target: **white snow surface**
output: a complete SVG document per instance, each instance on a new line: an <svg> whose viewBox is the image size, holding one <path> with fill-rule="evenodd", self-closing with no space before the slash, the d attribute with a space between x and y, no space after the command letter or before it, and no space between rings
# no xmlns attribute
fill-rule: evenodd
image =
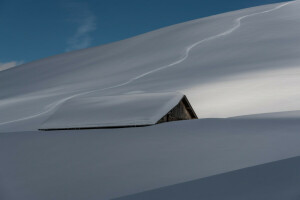
<svg viewBox="0 0 300 200"><path fill-rule="evenodd" d="M298 157L287 159L280 161L243 169L210 177L174 185L133 195L130 195L126 197L118 198L118 200L163 200L167 199L178 200L186 199L193 200L205 199L214 200L254 200L264 200L268 199L272 200L293 199L298 199L299 195L300 179L300 173L298 173L300 166L300 157Z"/></svg>
<svg viewBox="0 0 300 200"><path fill-rule="evenodd" d="M293 157L300 155L300 120L270 119L261 120L245 119L205 119L166 123L148 127L138 128L68 131L0 133L0 156L1 160L0 177L0 200L22 199L39 200L60 199L64 200L99 199L110 199L189 181L203 178L244 168ZM260 190L254 191L251 188L256 188L255 181L253 186L249 183L248 192L264 198L265 193ZM291 181L291 190L298 187L298 198L300 194L299 185ZM276 189L277 194L287 192L279 185ZM210 194L218 194L219 190L217 186L215 191ZM281 170L282 177L289 172ZM239 196L239 190L230 194ZM227 185L231 183L229 178L227 181L223 179ZM268 178L267 182L272 182L272 178ZM203 188L199 187L199 193ZM299 173L298 168L295 173Z"/></svg>
<svg viewBox="0 0 300 200"><path fill-rule="evenodd" d="M187 95L191 102L198 116L202 118L228 117L264 113L300 110L299 91L298 87L299 83L300 43L299 37L300 33L300 1L295 1L286 3L256 7L200 19L168 27L122 41L93 48L63 54L19 66L0 73L0 112L5 114L0 115L0 131L37 130L42 122L48 118L57 107L67 100L79 97L117 95L141 91L145 93L155 92L170 92L177 91Z"/></svg>
<svg viewBox="0 0 300 200"><path fill-rule="evenodd" d="M52 116L42 124L41 129L55 129L78 128L101 127L135 126L146 125L151 125L155 124L173 108L177 105L184 96L183 94L177 93L147 93L145 94L135 94L115 96L80 98L71 99L62 104Z"/></svg>
<svg viewBox="0 0 300 200"><path fill-rule="evenodd" d="M220 199L222 184L241 186L241 190L228 192L225 200L248 195L246 199L267 199L263 197L285 197L282 199L296 199L300 196L299 181L290 177L299 177L299 170L291 171L293 163L298 166L298 158L287 162L281 160L300 156L300 88L300 1L292 1L241 10L204 18L168 27L115 43L67 53L25 64L0 72L0 200L28 199L32 200L49 199L112 199L151 190L141 194L147 197L158 194L158 199L165 195L170 195L168 186L183 183L174 189L182 191L178 196L183 195L186 187L193 187L192 191L201 191L207 184L218 185L216 189L204 194L217 196L202 196L208 199ZM168 94L178 92L187 95L199 118L229 118L227 119L205 119L168 123L149 127L124 129L41 132L37 131L44 123L59 112L63 105L81 105L73 113L67 116L69 120L92 118L94 110L90 110L80 104L116 96L124 96L115 102L117 106L125 103L128 96L150 95L154 99L153 93ZM254 177L258 172L266 179L262 182ZM249 178L249 184L239 184L244 177ZM264 164L278 160L280 164L272 163L265 168ZM253 166L242 173L234 171ZM274 184L269 187L256 183ZM150 113L153 108L148 108L145 113ZM63 114L51 119L58 120ZM127 197L136 199L140 195ZM274 180L278 173L282 176ZM92 115L86 115L87 109ZM104 110L110 108L102 105Z"/></svg>

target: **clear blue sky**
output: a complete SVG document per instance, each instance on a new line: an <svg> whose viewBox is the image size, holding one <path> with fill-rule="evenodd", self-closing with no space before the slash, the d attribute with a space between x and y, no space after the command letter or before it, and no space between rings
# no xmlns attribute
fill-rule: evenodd
<svg viewBox="0 0 300 200"><path fill-rule="evenodd" d="M127 38L166 26L190 20L225 12L259 5L273 3L282 2L286 0L84 0L0 0L0 67L5 63L16 63L27 62L77 49L100 45Z"/></svg>

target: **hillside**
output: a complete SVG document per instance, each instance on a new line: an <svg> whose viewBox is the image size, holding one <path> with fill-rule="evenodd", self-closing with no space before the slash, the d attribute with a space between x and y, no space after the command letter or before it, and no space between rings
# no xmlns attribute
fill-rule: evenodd
<svg viewBox="0 0 300 200"><path fill-rule="evenodd" d="M293 163L299 164L300 146L300 87L300 0L286 3L266 5L222 14L167 27L132 38L106 45L67 53L29 63L0 72L0 199L44 199L110 199L122 197L126 199L147 199L155 195L155 199L174 198L172 191L187 188L199 192L196 197L205 194L207 198L218 198L204 192L206 183L214 185L220 183L238 185L238 181L244 181L243 176L250 177L249 185L241 185L242 195L251 194L257 199L263 199L265 185L257 185L261 180L249 176L266 172L264 184L269 184L276 179L276 195L286 197L283 199L297 199L300 194L295 188L300 188L299 181L292 181L290 187L279 190L289 176L299 177L299 172L289 171ZM110 96L150 93L168 93L178 92L187 95L200 120L167 123L151 127L122 129L40 132L43 123L68 100L87 99ZM230 190L226 199L234 199L234 192ZM127 196L149 190L151 191L134 196ZM277 168L274 172L268 170L273 167ZM86 119L83 114L79 120ZM267 193L271 198L275 195ZM251 190L255 185L257 190ZM283 159L298 157L290 160Z"/></svg>
<svg viewBox="0 0 300 200"><path fill-rule="evenodd" d="M43 119L47 118L56 107L68 99L89 95L100 96L138 92L154 92L179 91L187 95L191 101L199 117L203 118L214 117L227 117L263 113L300 110L298 86L299 58L300 51L298 47L300 42L299 37L299 1L283 4L262 6L201 19L165 28L126 40L107 45L73 52L52 57L23 65L0 73L0 112L8 114L0 116L1 130L9 129L13 131L18 129L18 125L23 130L36 130ZM15 128L9 128L12 123Z"/></svg>

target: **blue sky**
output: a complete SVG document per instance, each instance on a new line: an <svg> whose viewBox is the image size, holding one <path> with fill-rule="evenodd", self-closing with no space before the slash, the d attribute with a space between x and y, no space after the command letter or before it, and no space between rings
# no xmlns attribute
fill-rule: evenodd
<svg viewBox="0 0 300 200"><path fill-rule="evenodd" d="M0 0L0 68L13 66L69 51L100 45L127 38L166 26L190 20L225 12L259 5L282 2L285 0L169 0L61 0Z"/></svg>

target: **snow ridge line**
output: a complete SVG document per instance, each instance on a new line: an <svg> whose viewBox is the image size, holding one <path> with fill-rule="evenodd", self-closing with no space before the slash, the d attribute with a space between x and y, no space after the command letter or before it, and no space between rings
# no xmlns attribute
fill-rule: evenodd
<svg viewBox="0 0 300 200"><path fill-rule="evenodd" d="M201 40L187 47L184 52L184 56L178 60L171 63L147 72L128 80L128 81L112 86L105 88L89 91L77 94L67 97L47 106L48 108L44 111L33 115L18 119L10 121L5 122L1 122L0 125L3 125L16 122L34 118L40 116L49 112L53 110L58 106L66 101L76 97L100 91L103 91L120 87L127 85L131 83L148 75L179 64L183 62L188 58L191 51L197 46L203 43L222 37L228 35L232 33L236 30L240 28L242 20L250 17L275 11L292 3L294 2L288 2L275 7L269 10L264 11L250 14L235 19L235 23L233 27L223 32L218 34Z"/></svg>
<svg viewBox="0 0 300 200"><path fill-rule="evenodd" d="M131 82L133 81L141 78L148 75L149 74L156 72L169 67L179 64L186 60L189 56L189 54L193 48L205 42L207 42L216 39L220 37L225 36L230 34L236 30L241 26L241 22L243 19L257 15L258 15L271 12L279 9L291 3L292 2L288 2L288 3L283 4L276 7L272 9L265 11L251 14L240 17L235 20L235 25L230 29L226 31L216 35L206 38L195 43L187 47L185 51L184 56L180 59L172 63L161 67L150 71L136 77L130 80Z"/></svg>

